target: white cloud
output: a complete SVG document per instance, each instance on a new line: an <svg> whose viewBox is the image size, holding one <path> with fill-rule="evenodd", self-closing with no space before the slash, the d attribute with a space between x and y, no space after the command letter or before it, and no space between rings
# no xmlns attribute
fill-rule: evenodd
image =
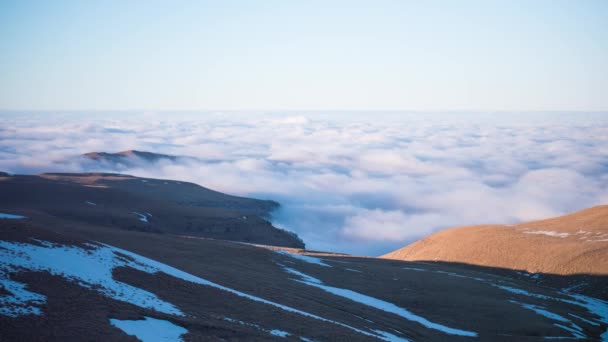
<svg viewBox="0 0 608 342"><path fill-rule="evenodd" d="M411 237L413 231L420 236L432 232L432 227L435 227L442 219L439 214L430 213L416 214L408 215L399 210L387 211L376 209L373 210L361 209L353 216L347 218L344 225L342 232L346 237L358 240L367 241L402 241Z"/></svg>
<svg viewBox="0 0 608 342"><path fill-rule="evenodd" d="M51 171L91 171L92 164L75 157L84 152L135 149L197 158L180 160L176 163L139 164L134 167L113 168L109 165L97 166L97 171L118 171L141 176L185 180L228 193L274 199L284 206L274 216L274 223L295 231L302 236L310 248L327 249L372 255L382 254L439 229L456 225L482 223L505 223L544 218L607 202L608 196L608 118L575 114L568 116L524 115L514 119L504 116L420 114L384 116L373 114L346 116L316 115L202 114L170 119L163 113L131 114L122 119L85 116L55 115L24 117L0 116L0 170L16 173L35 173Z"/></svg>

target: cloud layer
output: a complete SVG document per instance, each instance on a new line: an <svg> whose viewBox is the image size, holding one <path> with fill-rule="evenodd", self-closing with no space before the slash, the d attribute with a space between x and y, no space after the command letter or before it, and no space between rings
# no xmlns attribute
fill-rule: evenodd
<svg viewBox="0 0 608 342"><path fill-rule="evenodd" d="M309 248L372 255L383 254L440 229L465 224L488 223L510 223L549 217L608 202L608 115L598 114L525 113L520 115L492 114L402 114L346 113L293 115L242 113L160 113L68 114L43 114L33 115L0 113L0 170L16 173L103 171L118 171L139 176L185 180L228 193L278 200L283 206L273 217L274 224L299 233ZM90 163L76 156L91 151L115 152L132 149L199 158L121 166Z"/></svg>

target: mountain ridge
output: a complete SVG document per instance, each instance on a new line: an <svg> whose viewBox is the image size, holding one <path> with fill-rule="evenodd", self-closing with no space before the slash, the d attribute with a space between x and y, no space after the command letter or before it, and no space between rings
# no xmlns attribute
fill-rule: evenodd
<svg viewBox="0 0 608 342"><path fill-rule="evenodd" d="M37 175L13 175L0 177L0 206L13 211L25 210L30 215L51 215L57 218L68 218L88 223L101 224L118 229L135 230L196 236L255 243L272 244L287 247L304 248L304 243L296 234L272 226L268 220L271 212L279 207L279 203L268 200L261 200L228 195L187 182L142 178L116 173L48 173ZM62 198L59 202L54 194L61 193Z"/></svg>
<svg viewBox="0 0 608 342"><path fill-rule="evenodd" d="M608 205L600 205L558 217L510 225L485 225L465 226L446 229L430 235L407 246L381 256L382 258L415 261L429 260L436 261L456 262L493 267L502 267L534 273L574 274L579 273L608 275Z"/></svg>

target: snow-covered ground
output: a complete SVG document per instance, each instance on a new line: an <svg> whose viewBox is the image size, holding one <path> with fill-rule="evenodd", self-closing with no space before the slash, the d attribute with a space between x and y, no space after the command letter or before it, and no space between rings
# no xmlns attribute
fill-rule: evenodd
<svg viewBox="0 0 608 342"><path fill-rule="evenodd" d="M242 297L276 307L285 311L337 325L357 332L369 336L379 338L390 341L407 341L404 339L389 339L385 338L386 335L381 336L376 333L369 332L350 326L346 324L321 317L307 312L274 302L255 296L238 291L210 281L193 275L167 265L144 257L128 251L113 247L107 246L118 252L126 255L134 259L138 263L154 269L158 272L162 272L174 277L182 279L191 282L216 288L238 296Z"/></svg>
<svg viewBox="0 0 608 342"><path fill-rule="evenodd" d="M127 267L153 274L162 272L170 276L200 285L213 287L230 294L275 307L281 310L343 327L368 336L390 341L405 341L406 339L387 332L368 328L359 329L352 326L249 294L221 285L131 252L107 245L99 244L87 244L83 247L62 245L33 239L31 243L0 241L0 284L7 294L0 295L0 314L12 316L39 314L46 299L43 295L30 291L26 284L20 283L11 278L12 274L25 270L44 271L63 277L70 281L114 299L130 303L137 306L177 316L185 315L177 306L158 298L155 294L116 280L112 276L113 270L120 267ZM574 293L564 292L551 296L527 291L493 279L467 276L451 272L418 268L408 268L412 271L441 273L450 276L485 282L489 285L523 299L512 302L554 321L555 325L571 333L573 338L586 338L579 325L608 323L608 302ZM296 281L374 308L395 314L429 328L449 334L464 336L476 336L475 332L458 329L436 323L386 301L350 290L326 285L321 280L280 264ZM585 308L596 317L583 318L573 314L566 315L553 313L546 308L537 304L525 303L525 297L549 301L559 301ZM264 329L269 333L291 334L278 329ZM131 326L144 324L145 321L129 321Z"/></svg>
<svg viewBox="0 0 608 342"><path fill-rule="evenodd" d="M281 250L276 250L275 252L279 254L288 256L299 260L307 263L314 264L326 267L332 267L332 266L326 263L321 259L314 257L302 255L291 253Z"/></svg>
<svg viewBox="0 0 608 342"><path fill-rule="evenodd" d="M565 238L569 236L571 234L563 232L562 233L554 231L542 230L538 230L540 231L524 231L525 235L526 234L545 235L554 237Z"/></svg>
<svg viewBox="0 0 608 342"><path fill-rule="evenodd" d="M503 284L499 284L491 280L475 277L468 277L449 272L417 268L403 268L409 270L426 272L441 273L453 276L461 277L483 282L501 290L517 295L550 301L559 301L588 309L586 310L597 317L592 320L585 319L575 315L572 316L587 324L596 325L600 322L608 324L608 302L587 296L566 291L560 293L565 297L549 296L530 292L526 290ZM573 336L562 337L562 336L549 337L547 338L566 339L582 339L586 337L581 330L576 324L562 316L548 311L543 308L531 304L512 301L526 308L534 311L538 314L554 320L558 322L553 324L572 333ZM564 319L571 324L569 326L563 326Z"/></svg>
<svg viewBox="0 0 608 342"><path fill-rule="evenodd" d="M575 234L580 236L578 240L583 240L586 242L608 242L608 233L604 232L595 232L595 233L587 231L581 230L580 230Z"/></svg>
<svg viewBox="0 0 608 342"><path fill-rule="evenodd" d="M144 214L139 213L134 211L133 214L137 215L139 220L143 222L148 223L148 216Z"/></svg>
<svg viewBox="0 0 608 342"><path fill-rule="evenodd" d="M3 284L12 282L7 276L12 272L18 272L21 268L36 271L47 271L52 274L62 276L86 288L93 288L97 291L111 298L147 308L174 315L182 315L181 311L172 304L158 298L155 294L113 279L112 272L117 267L130 267L151 273L155 270L144 264L131 261L116 254L112 248L90 244L91 249L86 249L74 246L65 246L41 241L42 245L35 244L0 241L0 280ZM24 296L21 291L13 292L14 286L7 288L13 295L8 298L24 311L32 311L28 296Z"/></svg>
<svg viewBox="0 0 608 342"><path fill-rule="evenodd" d="M283 267L286 272L295 275L300 278L307 282L319 284L322 284L320 280L316 278L307 275L292 268L287 267Z"/></svg>
<svg viewBox="0 0 608 342"><path fill-rule="evenodd" d="M133 335L143 342L167 342L184 341L180 336L189 332L184 328L176 325L168 321L145 317L144 320L126 320L110 319L110 323L114 326L120 329L129 335Z"/></svg>
<svg viewBox="0 0 608 342"><path fill-rule="evenodd" d="M270 333L272 335L280 337L286 337L290 336L290 334L284 331L275 329L276 330L271 330Z"/></svg>
<svg viewBox="0 0 608 342"><path fill-rule="evenodd" d="M585 334L582 333L582 328L565 317L547 310L543 307L537 305L522 303L512 300L509 302L520 305L524 308L531 310L540 315L548 318L554 321L565 323L555 323L556 327L557 326L572 333L574 338L579 339L586 338ZM569 337L562 337L565 338L571 338ZM567 326L564 324L569 324Z"/></svg>
<svg viewBox="0 0 608 342"><path fill-rule="evenodd" d="M23 315L35 314L38 315L42 313L39 306L45 303L46 299L45 295L38 294L27 290L25 284L19 283L11 280L5 272L4 270L0 269L0 287L12 294L11 295L0 296L0 314L15 317Z"/></svg>
<svg viewBox="0 0 608 342"><path fill-rule="evenodd" d="M391 334L361 330L343 323L328 319L297 309L232 289L193 275L159 262L122 249L102 244L87 244L88 249L51 243L45 241L33 240L37 244L0 241L0 281L11 295L0 297L4 302L13 304L10 311L0 313L13 315L41 313L37 305L44 303L44 296L26 290L26 285L14 281L10 278L10 274L21 270L44 271L61 276L86 288L94 289L102 294L114 299L127 302L141 307L179 316L184 314L174 305L158 298L155 294L113 279L112 272L116 267L128 267L152 274L161 272L186 281L216 288L234 295L275 307L285 311L343 327L368 336L390 341L405 341L405 339L389 338Z"/></svg>
<svg viewBox="0 0 608 342"><path fill-rule="evenodd" d="M360 303L371 307L398 315L408 320L419 323L428 328L441 331L447 334L474 337L478 334L474 332L458 329L432 322L405 309L383 300L362 294L351 290L324 285L321 280L315 278L290 268L285 268L286 272L300 276L303 280L296 280L302 283L319 288L325 291Z"/></svg>
<svg viewBox="0 0 608 342"><path fill-rule="evenodd" d="M265 329L260 326L256 324L234 319L225 316L224 320L234 323L254 328L258 330L263 331L269 334L276 336L283 337L287 337L291 335L290 333L277 329L270 329L272 330ZM301 337L302 340L306 339L305 337Z"/></svg>
<svg viewBox="0 0 608 342"><path fill-rule="evenodd" d="M27 218L24 216L11 214L5 213L0 213L0 219L20 219Z"/></svg>

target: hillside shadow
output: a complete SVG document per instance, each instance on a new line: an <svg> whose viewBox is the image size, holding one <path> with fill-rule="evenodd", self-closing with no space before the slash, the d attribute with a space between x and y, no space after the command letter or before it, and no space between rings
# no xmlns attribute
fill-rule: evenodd
<svg viewBox="0 0 608 342"><path fill-rule="evenodd" d="M422 264L444 270L448 269L452 269L456 272L464 270L494 275L510 278L525 282L535 286L576 294L581 294L608 301L608 275L588 274L584 273L567 275L540 272L538 273L530 273L524 270L496 267L454 262L424 260L413 261L389 260L383 259L390 263L409 266Z"/></svg>

